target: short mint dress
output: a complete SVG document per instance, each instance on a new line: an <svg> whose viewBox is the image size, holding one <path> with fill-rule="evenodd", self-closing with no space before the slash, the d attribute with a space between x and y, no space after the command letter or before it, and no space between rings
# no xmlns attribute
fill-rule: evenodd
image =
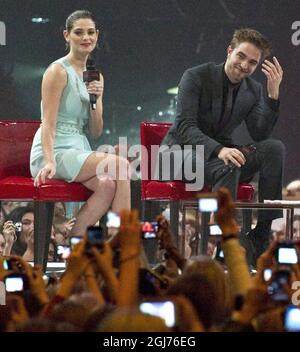
<svg viewBox="0 0 300 352"><path fill-rule="evenodd" d="M68 61L66 56L53 62L62 65L65 69L67 73L67 84L62 95L58 112L56 126L56 133L54 145L54 156L56 163L56 173L54 178L66 180L68 182L72 182L78 175L82 166L90 154L93 153L85 133L87 129L90 112L89 96L86 87L84 83L75 70ZM40 169L44 166L44 162L41 139L41 126L37 131L34 137L30 157L30 168L32 176L35 177ZM43 121L43 112L41 107L41 118Z"/></svg>

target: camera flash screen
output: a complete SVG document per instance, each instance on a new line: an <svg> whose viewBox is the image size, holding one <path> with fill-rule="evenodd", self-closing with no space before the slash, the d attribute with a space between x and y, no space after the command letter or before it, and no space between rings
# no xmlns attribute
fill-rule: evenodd
<svg viewBox="0 0 300 352"><path fill-rule="evenodd" d="M9 292L13 292L22 291L23 289L23 279L19 277L14 277L16 278L7 278L5 282L6 286L6 291Z"/></svg>
<svg viewBox="0 0 300 352"><path fill-rule="evenodd" d="M292 264L296 264L298 261L297 254L295 248L281 248L279 249L278 258L278 262L281 263Z"/></svg>
<svg viewBox="0 0 300 352"><path fill-rule="evenodd" d="M199 210L203 212L214 212L218 210L218 203L217 199L213 198L200 198L199 201Z"/></svg>

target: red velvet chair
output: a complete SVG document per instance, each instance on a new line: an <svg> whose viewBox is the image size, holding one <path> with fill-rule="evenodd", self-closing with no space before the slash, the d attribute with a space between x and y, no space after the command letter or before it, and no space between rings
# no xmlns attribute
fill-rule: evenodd
<svg viewBox="0 0 300 352"><path fill-rule="evenodd" d="M53 215L54 205L55 201L69 202L86 201L92 193L80 183L68 183L61 180L49 180L38 188L33 186L33 178L31 178L29 164L30 151L34 134L40 125L39 121L30 120L10 121L2 121L0 123L0 200L21 201L33 201L34 205L34 263L41 264L46 268Z"/></svg>
<svg viewBox="0 0 300 352"><path fill-rule="evenodd" d="M170 223L173 233L178 236L178 224L179 210L181 210L183 215L183 223L182 232L184 235L185 217L185 207L192 204L195 208L196 200L196 195L200 192L190 191L186 191L184 182L180 181L172 181L168 182L164 181L158 181L153 179L156 156L155 159L151 159L151 145L160 145L163 138L171 126L171 123L145 122L141 122L140 127L141 145L145 146L147 150L147 154L142 148L141 157L141 174L142 178L141 185L141 195L142 201L165 201L170 202ZM254 190L253 185L246 183L240 183L238 190L237 198L239 202L250 202L253 200ZM208 235L202 231L203 239L201 242L201 253L206 253ZM206 188L201 191L204 192L210 191L210 189ZM182 251L184 252L183 248L184 244L182 242Z"/></svg>

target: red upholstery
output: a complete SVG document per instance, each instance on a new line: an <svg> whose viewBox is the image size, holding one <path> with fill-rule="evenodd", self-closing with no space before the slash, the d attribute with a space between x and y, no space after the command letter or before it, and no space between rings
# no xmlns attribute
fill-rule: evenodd
<svg viewBox="0 0 300 352"><path fill-rule="evenodd" d="M193 200L198 192L185 191L185 185L182 181L163 182L152 180L151 176L154 172L155 163L156 159L156 155L151 155L151 146L155 145L159 146L163 138L171 126L171 123L142 122L140 126L141 141L141 145L145 146L146 150L142 149L141 158L141 173L142 177L141 186L141 194L142 200L167 200L171 201L188 200ZM241 183L238 188L238 193L237 195L238 201L245 202L252 202L254 191L253 185L246 183ZM201 191L206 192L211 189L206 188Z"/></svg>
<svg viewBox="0 0 300 352"><path fill-rule="evenodd" d="M0 121L0 200L33 201L34 205L34 262L37 264L43 264L44 270L46 268L50 238L54 209L54 202L59 201L69 202L72 201L86 201L90 195L92 193L80 183L70 183L60 180L49 180L44 184L38 187L34 187L30 172L29 163L31 147L34 135L40 124L38 121L26 121Z"/></svg>
<svg viewBox="0 0 300 352"><path fill-rule="evenodd" d="M90 196L91 192L80 183L68 183L61 180L49 180L38 188L34 187L32 178L15 176L11 176L0 180L0 199L20 200L53 201L75 202L84 201Z"/></svg>
<svg viewBox="0 0 300 352"><path fill-rule="evenodd" d="M39 121L21 121L0 121L0 200L8 200L62 201L68 202L71 201L85 201L92 193L80 183L70 183L60 180L49 180L44 184L37 188L33 186L33 180L30 175L29 163L30 151L34 134L40 125Z"/></svg>

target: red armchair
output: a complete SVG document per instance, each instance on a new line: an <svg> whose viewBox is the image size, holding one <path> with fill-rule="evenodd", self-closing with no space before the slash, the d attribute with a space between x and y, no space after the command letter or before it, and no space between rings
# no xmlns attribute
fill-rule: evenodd
<svg viewBox="0 0 300 352"><path fill-rule="evenodd" d="M34 134L40 125L40 121L28 120L21 120L19 121L0 121L0 200L21 201L33 201L34 205L34 263L43 265L44 269L46 268L51 230L53 217L54 203L57 201L69 202L86 201L92 193L80 183L68 183L61 180L49 180L44 184L38 187L34 187L33 180L30 175L29 162L30 151Z"/></svg>
<svg viewBox="0 0 300 352"><path fill-rule="evenodd" d="M165 201L170 202L170 223L172 231L178 240L178 226L179 210L181 210L183 215L182 228L182 233L184 237L185 215L185 208L191 204L195 207L196 200L195 198L198 192L192 191L186 191L185 184L181 181L172 181L168 182L164 181L158 181L153 179L155 162L156 158L151 160L151 145L160 145L163 138L171 126L171 123L145 122L140 123L140 129L141 145L146 147L147 153L142 148L141 157L141 174L142 178L141 185L141 197L143 202L156 201ZM246 183L242 183L239 185L237 197L239 202L250 202L253 200L254 190L253 185ZM202 228L201 253L206 253L208 234L206 230ZM183 236L182 247L182 251L184 255L184 238ZM207 188L202 190L206 192L210 190Z"/></svg>

